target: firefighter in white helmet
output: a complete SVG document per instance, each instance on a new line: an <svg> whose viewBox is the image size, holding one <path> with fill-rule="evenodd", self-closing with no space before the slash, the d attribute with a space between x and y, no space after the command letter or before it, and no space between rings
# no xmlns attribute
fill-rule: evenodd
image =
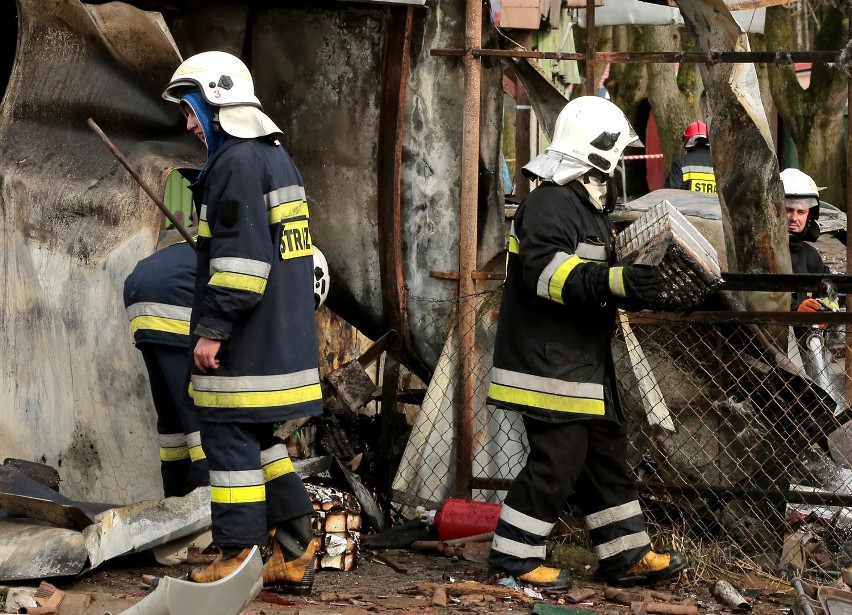
<svg viewBox="0 0 852 615"><path fill-rule="evenodd" d="M809 242L817 241L820 231L817 222L820 210L819 189L811 177L798 169L789 168L780 173L785 193L785 206L789 236L789 247L793 272L803 274L807 273L830 274L829 268L825 265L819 252ZM832 304L831 300L823 298L823 304L809 292L792 293L791 306L793 310L804 312L815 312L825 309L826 301Z"/></svg>
<svg viewBox="0 0 852 615"><path fill-rule="evenodd" d="M280 142L281 131L262 110L249 71L243 62L230 54L212 51L190 57L178 67L163 94L165 99L179 103L187 118L187 129L206 143L208 159L192 188L199 221L198 259L191 327L193 358L190 393L201 420L201 437L210 468L212 534L222 555L210 565L193 570L190 577L197 582L216 582L238 568L254 545L273 547L263 566L263 582L293 593L311 593L316 545L311 529L312 502L288 455L286 444L274 435L274 423L320 414L323 410L314 311L314 263L307 202L302 177Z"/></svg>
<svg viewBox="0 0 852 615"><path fill-rule="evenodd" d="M488 400L497 407L522 413L530 449L526 465L514 481L502 506L489 558L491 575L513 575L523 584L549 590L566 589L570 584L568 571L545 565L547 538L572 492L584 514L599 562L598 573L606 582L622 585L650 584L673 577L687 566L684 556L678 552L662 553L653 551L627 462L627 439L617 394L611 344L618 306L639 309L658 295L659 275L653 268L615 264L613 226L608 215L617 199L612 174L626 147L641 144L621 109L603 98L587 96L570 101L559 114L550 148L523 168L525 173L542 181L520 205L513 219L508 248L507 275L502 297Z"/></svg>

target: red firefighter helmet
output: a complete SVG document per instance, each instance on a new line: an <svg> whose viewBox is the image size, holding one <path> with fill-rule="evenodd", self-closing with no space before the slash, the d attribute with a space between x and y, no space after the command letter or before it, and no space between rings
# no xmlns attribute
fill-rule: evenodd
<svg viewBox="0 0 852 615"><path fill-rule="evenodd" d="M683 137L684 147L688 149L697 146L702 139L705 144L709 144L709 140L707 136L707 127L705 123L700 121L689 123L684 132Z"/></svg>

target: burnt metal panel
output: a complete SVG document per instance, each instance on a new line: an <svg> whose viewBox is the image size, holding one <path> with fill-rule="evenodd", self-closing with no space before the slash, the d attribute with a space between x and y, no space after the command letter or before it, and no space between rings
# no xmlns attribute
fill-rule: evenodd
<svg viewBox="0 0 852 615"><path fill-rule="evenodd" d="M161 494L153 410L141 360L132 344L121 295L123 280L138 260L153 251L161 217L86 124L93 116L127 154L150 184L159 186L167 168L197 166L201 151L190 138L183 139L180 113L160 99L160 90L180 60L158 17L119 3L94 7L72 0L18 0L17 52L0 110L0 297L0 369L5 376L0 387L0 447L7 456L41 460L59 469L64 493L82 499L128 502Z"/></svg>

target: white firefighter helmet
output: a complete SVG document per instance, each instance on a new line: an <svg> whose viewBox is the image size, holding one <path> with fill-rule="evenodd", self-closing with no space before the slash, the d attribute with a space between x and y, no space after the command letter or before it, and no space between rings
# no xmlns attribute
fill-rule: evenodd
<svg viewBox="0 0 852 615"><path fill-rule="evenodd" d="M179 102L182 96L189 90L199 90L210 105L217 107L225 107L237 105L250 105L261 109L261 103L255 95L252 77L246 65L237 57L228 53L217 51L209 51L194 55L180 64L163 93L163 98L171 102Z"/></svg>
<svg viewBox="0 0 852 615"><path fill-rule="evenodd" d="M798 169L792 168L787 168L779 174L783 184L785 197L812 197L818 201L820 189L811 177Z"/></svg>
<svg viewBox="0 0 852 615"><path fill-rule="evenodd" d="M313 291L315 303L315 310L324 304L328 294L330 282L330 278L327 261L324 255L315 244L313 247L313 262L314 266L313 273Z"/></svg>
<svg viewBox="0 0 852 615"><path fill-rule="evenodd" d="M597 96L582 96L568 102L557 117L552 141L547 151L566 155L588 164L606 173L611 173L624 150L628 146L643 146L623 112L614 103Z"/></svg>

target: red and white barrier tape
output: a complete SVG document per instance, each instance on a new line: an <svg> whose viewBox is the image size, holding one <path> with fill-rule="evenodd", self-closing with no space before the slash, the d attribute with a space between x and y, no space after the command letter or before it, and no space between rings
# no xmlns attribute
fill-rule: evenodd
<svg viewBox="0 0 852 615"><path fill-rule="evenodd" d="M664 158L663 154L647 154L645 155L631 155L622 157L623 160L629 160L650 159L655 159Z"/></svg>

